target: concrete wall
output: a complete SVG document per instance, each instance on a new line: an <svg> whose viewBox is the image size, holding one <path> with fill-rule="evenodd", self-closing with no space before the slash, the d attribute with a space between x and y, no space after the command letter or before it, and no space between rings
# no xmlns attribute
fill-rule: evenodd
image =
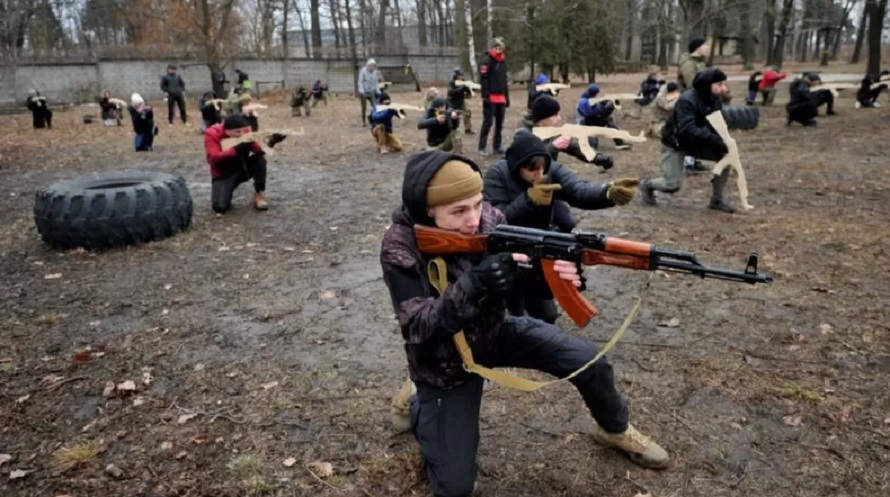
<svg viewBox="0 0 890 497"><path fill-rule="evenodd" d="M23 104L29 88L35 88L48 98L52 105L95 100L103 88L107 88L117 97L128 100L131 93L137 92L147 99L164 98L159 86L161 77L165 72L168 61L103 61L96 63L47 64L0 66L0 105ZM303 59L291 59L272 61L252 60L240 61L226 68L227 79L232 80L235 67L248 73L255 87L258 82L283 81L289 89L301 84L308 85L318 79L325 81L332 92L351 92L353 88L353 70L351 62ZM457 58L452 56L381 56L376 58L379 66L410 64L420 81L445 81L450 79L451 72L458 64ZM211 89L210 70L204 65L180 64L180 73L185 81L189 97L198 98L203 92ZM259 85L263 92L271 86Z"/></svg>

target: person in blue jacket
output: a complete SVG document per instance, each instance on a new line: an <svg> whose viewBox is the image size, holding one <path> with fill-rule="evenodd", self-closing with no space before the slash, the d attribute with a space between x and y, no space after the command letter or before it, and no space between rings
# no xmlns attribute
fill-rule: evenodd
<svg viewBox="0 0 890 497"><path fill-rule="evenodd" d="M614 101L608 100L594 102L600 93L600 89L598 85L594 83L589 85L580 98L577 108L577 124L588 126L608 127L615 129L620 129L617 124L613 115L615 108ZM630 145L619 139L614 140L617 149L622 150L631 149Z"/></svg>
<svg viewBox="0 0 890 497"><path fill-rule="evenodd" d="M158 133L158 128L154 121L153 110L151 106L137 93L133 93L131 97L131 104L128 108L135 134L134 147L136 151L152 151L154 138Z"/></svg>
<svg viewBox="0 0 890 497"><path fill-rule="evenodd" d="M386 154L390 152L398 152L402 150L402 145L399 139L393 132L393 128L392 121L393 117L401 117L396 109L386 109L378 110L378 107L388 105L392 102L389 96L386 92L381 92L376 102L372 107L369 117L372 134L375 138L381 154Z"/></svg>

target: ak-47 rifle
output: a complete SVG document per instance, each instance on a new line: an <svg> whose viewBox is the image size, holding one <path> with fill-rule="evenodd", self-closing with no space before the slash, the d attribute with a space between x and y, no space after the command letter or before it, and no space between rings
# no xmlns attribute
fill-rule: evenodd
<svg viewBox="0 0 890 497"><path fill-rule="evenodd" d="M427 109L420 107L411 105L394 103L389 103L391 104L377 106L376 109L377 111L388 110L396 110L396 116L400 119L408 117L405 111L409 110L414 111L425 112Z"/></svg>
<svg viewBox="0 0 890 497"><path fill-rule="evenodd" d="M728 149L728 153L719 161L715 165L712 170L713 174L717 175L721 174L726 167L730 167L737 175L737 185L741 207L745 210L753 209L753 206L748 203L748 192L746 178L740 159L736 140L729 135L728 127L721 111L716 111L706 116L706 118L711 126L723 140Z"/></svg>
<svg viewBox="0 0 890 497"><path fill-rule="evenodd" d="M612 237L603 234L586 232L562 233L508 225L499 225L488 234L466 235L453 231L415 224L416 242L421 253L428 256L440 256L462 253L520 253L529 256L530 261L522 267L530 268L539 263L547 283L554 296L571 319L580 327L584 327L597 312L595 308L571 282L561 279L554 269L555 260L563 260L590 266L595 265L610 265L629 269L653 271L658 270L685 273L697 276L753 284L774 282L771 275L757 271L758 257L756 253L749 254L745 270L738 271L703 265L692 252L663 249L649 243Z"/></svg>
<svg viewBox="0 0 890 497"><path fill-rule="evenodd" d="M481 91L481 85L477 83L471 81L463 80L455 80L454 82L455 86L464 87L469 89L471 98L475 96L474 91Z"/></svg>
<svg viewBox="0 0 890 497"><path fill-rule="evenodd" d="M647 141L643 131L638 135L633 135L625 130L620 130L611 128L592 126L586 126L574 124L565 124L558 127L532 127L532 134L543 140L562 135L577 138L581 149L588 161L592 161L596 156L597 152L589 143L588 138L592 137L608 139L618 139L634 143L641 143Z"/></svg>
<svg viewBox="0 0 890 497"><path fill-rule="evenodd" d="M553 96L557 96L560 90L572 88L569 84L553 83L546 83L548 84L537 85L534 89L538 92L550 92Z"/></svg>
<svg viewBox="0 0 890 497"><path fill-rule="evenodd" d="M266 109L269 107L263 104L257 103L250 103L242 106L242 114L252 114L258 117L257 109Z"/></svg>
<svg viewBox="0 0 890 497"><path fill-rule="evenodd" d="M221 143L222 149L227 150L241 143L256 141L267 154L274 155L273 147L277 143L284 140L287 136L297 136L304 135L305 131L302 127L298 132L292 129L268 130L247 133L236 137L224 138Z"/></svg>
<svg viewBox="0 0 890 497"><path fill-rule="evenodd" d="M117 109L122 109L127 107L129 105L125 101L120 99L114 98L109 98L109 103L114 104Z"/></svg>
<svg viewBox="0 0 890 497"><path fill-rule="evenodd" d="M589 105L593 106L597 103L605 101L612 101L616 109L621 109L621 100L632 100L640 98L640 95L636 94L616 94L614 95L608 95L604 97L596 98L589 100Z"/></svg>

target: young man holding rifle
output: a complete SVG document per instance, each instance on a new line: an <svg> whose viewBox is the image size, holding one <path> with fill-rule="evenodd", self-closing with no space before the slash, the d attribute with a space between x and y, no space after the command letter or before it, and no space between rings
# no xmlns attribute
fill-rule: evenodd
<svg viewBox="0 0 890 497"><path fill-rule="evenodd" d="M420 442L424 470L434 496L470 496L478 471L476 463L483 378L465 370L463 360L454 343L455 335L462 331L479 365L536 369L563 378L591 360L597 352L595 345L562 332L558 327L531 318L506 316L506 299L519 279L518 264L529 259L522 254L462 254L446 256L448 285L440 294L433 285L427 267L433 258L422 255L416 241L415 225L438 227L456 234L470 235L488 232L505 221L503 214L482 199L483 182L478 166L463 156L430 150L411 157L405 170L402 191L402 205L397 208L381 245L382 270L404 338L411 379L416 386L416 395L410 380L393 400L394 421L400 418ZM668 464L667 452L628 423L628 404L616 388L612 367L604 358L570 381L576 386L596 424L594 438L599 442L625 451L635 463L652 468L663 468ZM556 260L552 268L561 280L583 289L583 282L576 263Z"/></svg>

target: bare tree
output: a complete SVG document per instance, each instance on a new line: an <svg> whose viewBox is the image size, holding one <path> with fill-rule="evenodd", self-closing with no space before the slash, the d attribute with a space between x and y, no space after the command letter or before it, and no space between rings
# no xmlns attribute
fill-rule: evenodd
<svg viewBox="0 0 890 497"><path fill-rule="evenodd" d="M886 15L888 0L866 0L865 9L868 10L869 22L868 31L868 49L867 74L877 75L880 71L881 59L881 42L883 27L883 22Z"/></svg>
<svg viewBox="0 0 890 497"><path fill-rule="evenodd" d="M311 35L312 43L312 57L316 59L320 59L322 54L321 53L322 43L319 8L320 8L320 4L319 0L310 0L310 6Z"/></svg>

